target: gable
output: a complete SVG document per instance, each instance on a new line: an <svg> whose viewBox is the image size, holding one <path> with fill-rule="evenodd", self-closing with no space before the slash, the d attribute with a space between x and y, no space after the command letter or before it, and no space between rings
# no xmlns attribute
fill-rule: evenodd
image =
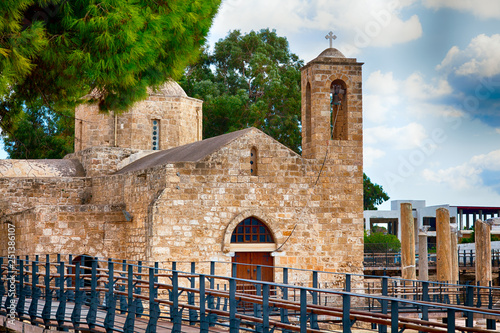
<svg viewBox="0 0 500 333"><path fill-rule="evenodd" d="M271 145L280 150L286 151L292 156L301 157L299 155L261 131L255 128L248 128L246 129L237 131L189 144L150 154L129 164L118 171L114 174L120 174L153 168L158 166L163 165L181 162L198 162L208 158L210 155L214 155L213 159L218 159L219 154L228 154L228 149L223 149L235 145L232 149L229 149L229 153L233 149L238 149L238 143L248 140L251 132L260 138L253 140L257 143L266 141L268 146Z"/></svg>

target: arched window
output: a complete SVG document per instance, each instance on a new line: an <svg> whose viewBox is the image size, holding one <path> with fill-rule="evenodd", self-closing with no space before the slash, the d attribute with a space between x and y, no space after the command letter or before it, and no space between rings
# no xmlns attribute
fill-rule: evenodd
<svg viewBox="0 0 500 333"><path fill-rule="evenodd" d="M311 86L309 82L308 82L306 86L305 110L305 123L302 125L305 125L305 130L304 128L305 133L306 143L312 142L311 141L311 127L312 129L311 120Z"/></svg>
<svg viewBox="0 0 500 333"><path fill-rule="evenodd" d="M250 152L250 173L252 176L256 176L257 174L257 166L258 168L257 161L257 151L255 147L252 147L251 151Z"/></svg>
<svg viewBox="0 0 500 333"><path fill-rule="evenodd" d="M274 243L273 237L268 227L255 217L247 218L237 225L232 234L231 239L231 243Z"/></svg>
<svg viewBox="0 0 500 333"><path fill-rule="evenodd" d="M347 90L345 82L342 80L338 79L333 81L330 87L330 118L331 140L347 140Z"/></svg>

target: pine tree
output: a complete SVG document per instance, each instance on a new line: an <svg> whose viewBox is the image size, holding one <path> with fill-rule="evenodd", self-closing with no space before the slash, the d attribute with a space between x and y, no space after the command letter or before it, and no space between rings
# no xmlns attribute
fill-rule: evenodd
<svg viewBox="0 0 500 333"><path fill-rule="evenodd" d="M66 113L82 101L83 96L90 94L103 111L113 110L119 112L125 110L135 102L145 98L147 86L157 87L170 78L178 79L188 64L196 61L221 0L172 0L164 1L142 0L84 0L74 1L52 0L2 0L0 4L0 123L5 136L14 128L20 112L24 112L27 105L41 104L52 112Z"/></svg>

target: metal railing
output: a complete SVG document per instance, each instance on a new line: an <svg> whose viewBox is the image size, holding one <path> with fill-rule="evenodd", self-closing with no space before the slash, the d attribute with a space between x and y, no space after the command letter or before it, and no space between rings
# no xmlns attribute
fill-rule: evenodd
<svg viewBox="0 0 500 333"><path fill-rule="evenodd" d="M204 332L226 330L233 332L245 331L254 332L322 332L337 331L350 332L354 322L363 322L382 333L389 327L394 332L407 328L428 332L461 330L471 332L481 332L473 324L474 316L487 318L488 329L493 329L500 318L500 311L494 307L500 297L500 290L492 287L465 286L396 279L387 277L370 277L370 282L364 282L361 275L302 270L283 267L273 267L280 283L235 278L238 264L225 262L169 263L156 263L94 258L74 263L70 255L66 261L58 254L56 260L48 255L43 258L0 258L0 314L29 322L34 325L64 329L116 332L157 332L166 331L181 332L186 325ZM428 320L431 312L446 313L448 324ZM420 319L410 318L399 314L415 310L422 315ZM457 314L466 316L465 327L454 324ZM217 271L225 271L229 267L233 276L217 275ZM267 266L255 266L258 273ZM319 288L329 283L333 284L331 288Z"/></svg>
<svg viewBox="0 0 500 333"><path fill-rule="evenodd" d="M365 245L364 259L363 263L365 267L396 267L401 266L401 253L390 251L390 248L383 245L372 247L374 246L367 247ZM475 267L475 250L458 250L458 262L460 267ZM491 249L492 267L500 267L500 250L496 249ZM437 259L435 251L428 253L428 265L431 267L436 265ZM416 253L416 261L418 264L419 255Z"/></svg>

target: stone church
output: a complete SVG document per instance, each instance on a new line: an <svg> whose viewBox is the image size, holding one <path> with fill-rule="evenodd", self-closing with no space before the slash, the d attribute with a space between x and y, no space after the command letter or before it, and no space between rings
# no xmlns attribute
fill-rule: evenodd
<svg viewBox="0 0 500 333"><path fill-rule="evenodd" d="M248 128L202 141L202 101L189 97L176 82L169 82L123 114L101 114L96 105L84 104L75 109L75 152L60 160L0 160L0 234L3 241L7 239L9 226L15 226L16 255L51 254L57 253L154 261L197 261L218 260L341 272L362 273L363 248L362 91L362 64L330 47L301 69L302 91L302 156L255 128ZM1 241L0 255L7 255L7 242Z"/></svg>

